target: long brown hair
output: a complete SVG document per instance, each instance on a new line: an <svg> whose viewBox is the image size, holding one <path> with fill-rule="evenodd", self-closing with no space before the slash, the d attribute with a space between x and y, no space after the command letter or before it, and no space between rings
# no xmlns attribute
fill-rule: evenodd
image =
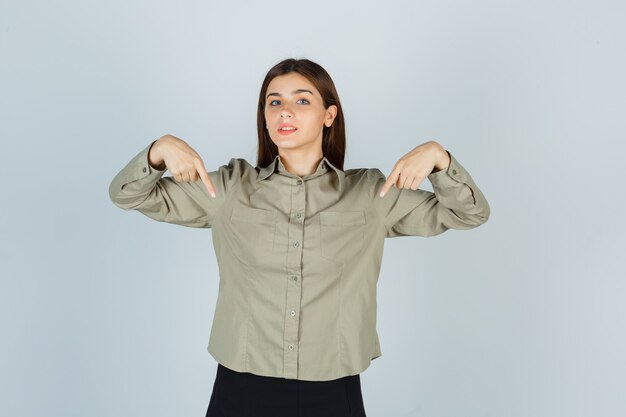
<svg viewBox="0 0 626 417"><path fill-rule="evenodd" d="M257 159L257 166L263 167L269 164L278 154L278 148L271 140L266 124L264 113L267 89L269 84L273 78L292 72L296 72L308 79L320 93L326 110L331 105L337 105L337 114L333 121L331 127L323 126L322 153L334 166L342 170L345 156L345 124L341 104L334 84L330 76L325 69L318 64L307 59L299 59L289 58L280 62L269 70L263 82L259 97L257 117L258 146Z"/></svg>

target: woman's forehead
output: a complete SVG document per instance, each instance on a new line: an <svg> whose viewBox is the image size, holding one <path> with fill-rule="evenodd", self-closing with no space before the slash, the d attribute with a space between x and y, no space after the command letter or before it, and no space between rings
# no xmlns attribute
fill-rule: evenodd
<svg viewBox="0 0 626 417"><path fill-rule="evenodd" d="M291 95L300 92L296 90L308 90L315 94L319 95L316 88L314 86L307 78L296 72L286 74L274 77L268 85L267 94L275 92L284 95Z"/></svg>

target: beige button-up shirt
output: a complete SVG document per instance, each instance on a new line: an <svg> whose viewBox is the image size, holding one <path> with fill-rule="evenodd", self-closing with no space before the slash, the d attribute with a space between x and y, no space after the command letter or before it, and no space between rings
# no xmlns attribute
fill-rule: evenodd
<svg viewBox="0 0 626 417"><path fill-rule="evenodd" d="M219 291L207 350L217 362L233 370L265 376L320 381L361 373L382 353L376 327L377 310L376 287L382 260L384 239L403 236L433 236L451 229L470 229L485 222L491 213L487 201L468 173L452 155L449 167L428 175L434 192L391 187L383 198L378 196L386 176L377 168L337 169L324 157L313 174L300 177L286 170L279 156L268 166L259 168L238 157L209 173L217 197L211 197L200 179L194 182L177 182L149 165L148 154L152 141L114 177L109 188L110 199L120 208L136 210L155 220L196 228L210 228L219 269Z"/></svg>

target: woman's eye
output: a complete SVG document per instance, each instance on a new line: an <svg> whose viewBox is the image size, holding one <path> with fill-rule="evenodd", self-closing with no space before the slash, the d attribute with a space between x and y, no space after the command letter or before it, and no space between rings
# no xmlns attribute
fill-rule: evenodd
<svg viewBox="0 0 626 417"><path fill-rule="evenodd" d="M279 100L272 100L269 104L270 106L274 106L274 104L272 103L279 102ZM310 104L310 102L306 99L302 98L304 99L297 100L299 101L297 102L304 101L308 104Z"/></svg>

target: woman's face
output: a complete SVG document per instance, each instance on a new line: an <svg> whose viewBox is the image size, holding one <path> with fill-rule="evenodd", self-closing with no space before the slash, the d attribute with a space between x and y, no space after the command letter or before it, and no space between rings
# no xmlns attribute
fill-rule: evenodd
<svg viewBox="0 0 626 417"><path fill-rule="evenodd" d="M296 72L292 72L272 79L268 86L264 111L266 124L270 137L279 149L300 149L308 151L321 153L322 137L324 125L330 127L336 115L337 108L334 104L325 110L321 95L313 85L303 76ZM283 124L292 125L296 130L283 131L279 130Z"/></svg>

